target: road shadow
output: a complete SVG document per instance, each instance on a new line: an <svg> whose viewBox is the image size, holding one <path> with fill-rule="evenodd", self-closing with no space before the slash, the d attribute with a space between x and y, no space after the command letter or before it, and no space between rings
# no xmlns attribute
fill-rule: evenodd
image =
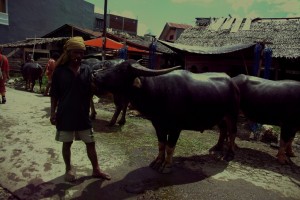
<svg viewBox="0 0 300 200"><path fill-rule="evenodd" d="M50 104L49 106L42 109L43 112L44 110L45 114L45 115L42 116L42 118L50 118L51 109Z"/></svg>
<svg viewBox="0 0 300 200"><path fill-rule="evenodd" d="M23 82L20 81L10 85L8 86L10 87L17 90L26 92L34 94L41 95L41 97L45 97L42 95L40 94L43 94L42 91L40 91L38 84L36 84L33 91L29 91L28 89L25 89L25 81ZM37 88L39 89L36 89Z"/></svg>
<svg viewBox="0 0 300 200"><path fill-rule="evenodd" d="M166 187L177 185L181 185L193 183L197 182L202 181L218 173L221 173L227 166L226 162L214 160L211 155L200 155L202 156L184 157L175 157L174 160L173 172L170 174L161 174L151 168L147 166L138 168L128 173L125 177L120 180L104 186L100 190L98 182L94 182L87 186L82 193L80 197L74 198L78 200L83 199L95 200L98 199L126 199L131 198L150 190L153 191ZM216 167L211 172L208 177L202 170L202 167L208 159L213 162ZM192 162L191 167L188 163Z"/></svg>
<svg viewBox="0 0 300 200"><path fill-rule="evenodd" d="M13 192L14 197L15 197L19 199L39 199L50 198L54 197L56 199L64 199L69 196L69 198L71 194L68 194L68 190L69 190L82 184L87 181L92 179L92 177L90 176L86 176L82 177L71 183L67 182L64 182L64 176L60 176L52 180L45 182L41 179L37 178L30 180L26 186L19 189ZM103 181L104 180L100 180L96 182L100 185Z"/></svg>
<svg viewBox="0 0 300 200"><path fill-rule="evenodd" d="M161 174L147 166L138 168L130 171L130 167L126 166L122 166L109 172L112 174L113 179L104 183L102 179L95 179L90 176L85 176L78 179L73 183L64 182L63 175L52 180L45 182L41 179L38 178L30 180L27 185L13 192L14 195L20 199L42 199L46 198L65 199L87 199L91 200L95 199L99 199L103 200L108 199L125 199L136 196L148 190L156 190L160 188L176 185L180 185L198 182L208 178L223 171L227 167L227 163L225 162L213 159L211 155L199 155L201 156L183 157L175 157L173 171L171 174ZM209 176L201 170L207 161L216 166L212 170Z"/></svg>
<svg viewBox="0 0 300 200"><path fill-rule="evenodd" d="M112 175L113 179L109 181L105 181L101 179L95 179L90 176L82 176L73 183L64 182L63 175L52 180L45 182L38 178L30 180L27 185L13 192L19 199L41 199L45 198L64 199L75 199L79 200L84 199L94 200L99 199L103 200L120 199L125 199L134 198L147 193L147 191L156 191L163 188L172 186L189 184L203 181L213 176L222 172L227 168L229 163L218 159L217 157L208 154L200 155L185 157L174 157L173 173L169 174L161 174L147 166L138 167L132 171L133 166L123 165L108 171ZM284 176L288 176L296 185L300 180L300 167L294 164L285 166L279 165L274 157L266 153L247 148L240 148L237 153L234 161L253 168L263 169L267 171L272 171Z"/></svg>
<svg viewBox="0 0 300 200"><path fill-rule="evenodd" d="M293 181L293 179L297 181L300 188L299 182L300 184L300 166L293 162L293 158L291 158L291 162L292 163L283 165L278 162L276 157L276 153L274 156L268 153L253 149L249 148L243 148L239 147L236 150L234 161L238 162L242 165L245 165L251 167L251 168L262 169L269 171L270 171L287 176Z"/></svg>
<svg viewBox="0 0 300 200"><path fill-rule="evenodd" d="M104 119L95 119L93 120L92 121L92 125L95 132L105 133L109 133L120 132L121 130L121 126L117 125L111 126L109 126L109 121L108 121Z"/></svg>

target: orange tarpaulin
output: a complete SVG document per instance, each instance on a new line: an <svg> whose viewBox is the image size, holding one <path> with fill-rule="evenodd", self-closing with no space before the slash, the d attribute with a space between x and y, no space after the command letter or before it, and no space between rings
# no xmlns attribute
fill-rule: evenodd
<svg viewBox="0 0 300 200"><path fill-rule="evenodd" d="M111 39L107 38L106 39L106 48L110 49L114 49L118 50L122 48L123 48L123 44L115 41ZM84 41L85 45L94 47L98 47L102 48L103 46L103 39L101 38L97 38L93 39ZM147 51L139 49L129 46L127 46L128 50L129 51L140 52L144 52L146 53Z"/></svg>

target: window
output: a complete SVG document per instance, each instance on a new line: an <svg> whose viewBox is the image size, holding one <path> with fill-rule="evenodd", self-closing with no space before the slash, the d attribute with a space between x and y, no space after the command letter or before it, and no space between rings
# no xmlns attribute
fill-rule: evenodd
<svg viewBox="0 0 300 200"><path fill-rule="evenodd" d="M93 28L97 29L101 29L99 30L103 29L103 20L101 19L96 18L95 23L95 27Z"/></svg>
<svg viewBox="0 0 300 200"><path fill-rule="evenodd" d="M6 0L0 0L0 12L5 13L6 13Z"/></svg>
<svg viewBox="0 0 300 200"><path fill-rule="evenodd" d="M8 17L7 2L7 0L0 0L0 24L7 25L9 24Z"/></svg>

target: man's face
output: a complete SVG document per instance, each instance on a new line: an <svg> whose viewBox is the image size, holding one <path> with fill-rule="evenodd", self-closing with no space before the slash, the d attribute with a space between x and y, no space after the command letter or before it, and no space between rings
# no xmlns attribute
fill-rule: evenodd
<svg viewBox="0 0 300 200"><path fill-rule="evenodd" d="M72 64L76 65L80 65L81 63L81 61L84 55L84 50L78 49L73 49L75 50L70 50L69 53L69 57Z"/></svg>

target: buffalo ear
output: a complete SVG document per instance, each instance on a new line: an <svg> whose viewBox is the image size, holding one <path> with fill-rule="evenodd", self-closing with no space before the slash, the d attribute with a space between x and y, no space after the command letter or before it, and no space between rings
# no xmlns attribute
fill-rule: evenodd
<svg viewBox="0 0 300 200"><path fill-rule="evenodd" d="M138 77L134 79L133 86L137 88L141 88L142 86L142 84L140 78L138 78Z"/></svg>

